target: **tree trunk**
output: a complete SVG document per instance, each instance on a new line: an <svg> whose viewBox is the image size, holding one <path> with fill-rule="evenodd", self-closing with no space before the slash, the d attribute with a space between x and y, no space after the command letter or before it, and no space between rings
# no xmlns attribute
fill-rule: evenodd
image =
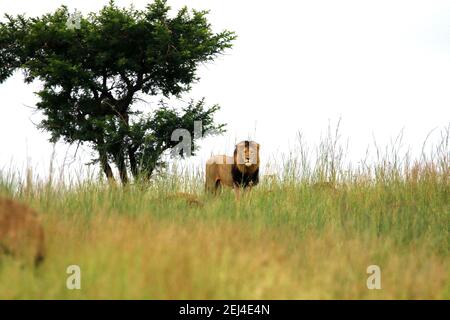
<svg viewBox="0 0 450 320"><path fill-rule="evenodd" d="M115 182L115 178L114 178L112 170L108 162L106 152L104 151L99 150L99 156L101 167L107 178L109 182Z"/></svg>
<svg viewBox="0 0 450 320"><path fill-rule="evenodd" d="M153 168L151 169L147 169L145 174L146 176L147 181L150 181L152 173L153 173Z"/></svg>
<svg viewBox="0 0 450 320"><path fill-rule="evenodd" d="M130 163L131 172L134 178L137 179L139 174L135 152L130 146L128 149L128 155Z"/></svg>
<svg viewBox="0 0 450 320"><path fill-rule="evenodd" d="M118 153L116 157L116 161L120 176L123 185L128 184L128 177L126 161L126 157L125 155L126 151L124 143L127 133L122 135L121 143L118 147ZM126 132L130 131L129 130L129 120L128 107L131 101L125 101L123 107L124 111L119 114L119 115L125 126ZM131 165L131 157L130 159L130 167ZM135 174L132 172L133 176Z"/></svg>
<svg viewBox="0 0 450 320"><path fill-rule="evenodd" d="M118 151L120 152L115 156L115 160L117 167L119 171L119 175L122 183L124 185L128 184L128 176L126 164L124 155L122 151Z"/></svg>

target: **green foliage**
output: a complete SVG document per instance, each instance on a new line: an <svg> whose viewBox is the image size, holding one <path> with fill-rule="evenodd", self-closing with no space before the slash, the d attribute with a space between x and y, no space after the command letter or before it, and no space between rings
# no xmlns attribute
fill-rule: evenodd
<svg viewBox="0 0 450 320"><path fill-rule="evenodd" d="M168 16L170 8L164 0L157 0L142 10L120 8L112 1L99 12L80 17L79 28L68 28L67 22L71 15L67 7L63 6L53 13L34 18L5 16L5 21L0 23L0 83L10 77L17 68L23 70L27 84L37 79L43 82L43 87L37 94L40 100L36 107L45 115L39 127L49 131L53 142L62 139L68 143L90 143L99 154L98 159L106 175L112 179L112 172L109 163L114 162L118 168L123 182L128 182L127 173L129 168L135 177L143 173L149 176L160 163L161 154L174 145L167 133L177 128L193 129L193 120L203 121L203 131L221 133L224 125L214 124L213 117L219 106L206 107L204 101L192 103L181 113L166 106L152 113L139 113L132 110L138 94L178 96L190 90L191 84L199 79L196 75L198 65L212 60L231 46L235 36L230 30L214 34L206 17L208 12L182 9L173 17Z"/></svg>

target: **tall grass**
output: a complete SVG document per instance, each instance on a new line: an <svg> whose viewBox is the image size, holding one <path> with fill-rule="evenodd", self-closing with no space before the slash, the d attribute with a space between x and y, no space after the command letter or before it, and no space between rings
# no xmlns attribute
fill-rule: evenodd
<svg viewBox="0 0 450 320"><path fill-rule="evenodd" d="M261 184L237 202L230 191L214 198L203 193L203 172L174 167L148 184L136 182L124 187L111 185L97 178L39 181L30 171L24 178L7 171L0 174L0 195L15 198L30 205L42 214L47 237L47 258L37 270L8 256L0 257L0 298L71 298L224 299L301 299L305 298L338 299L450 298L449 227L450 223L449 156L449 130L444 130L441 143L414 160L407 154L400 155L397 148L377 149L375 161L362 160L357 167L345 161L345 146L340 144L338 131L331 131L315 149L308 148L299 136L300 146L279 162L276 176L262 177ZM66 267L73 264L80 265L82 272L82 290L66 289ZM366 285L368 265L377 265L381 267L382 290L369 290ZM191 202L185 193L195 194L199 201Z"/></svg>

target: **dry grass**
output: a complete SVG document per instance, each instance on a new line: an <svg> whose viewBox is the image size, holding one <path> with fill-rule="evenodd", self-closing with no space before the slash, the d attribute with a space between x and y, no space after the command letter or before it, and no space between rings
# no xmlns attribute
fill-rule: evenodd
<svg viewBox="0 0 450 320"><path fill-rule="evenodd" d="M0 274L0 288L1 298L61 298L176 299L341 299L345 298L418 299L448 298L448 278L449 262L447 258L432 252L425 247L411 248L396 245L388 238L371 239L348 237L330 228L320 233L308 232L299 238L293 231L282 228L275 230L266 227L256 228L250 223L224 222L198 222L194 219L189 219L182 224L145 217L133 218L100 214L84 225L75 219L59 219L54 216L47 220L49 256L48 261L39 269L18 268L18 264L12 261L3 265ZM69 264L78 264L82 271L82 290L69 291L65 288L66 269ZM382 272L382 290L368 290L366 286L366 267L372 264L380 265Z"/></svg>

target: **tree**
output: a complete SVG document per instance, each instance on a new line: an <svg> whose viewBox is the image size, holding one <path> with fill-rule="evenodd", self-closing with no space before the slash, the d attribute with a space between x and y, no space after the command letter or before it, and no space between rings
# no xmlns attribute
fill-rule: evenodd
<svg viewBox="0 0 450 320"><path fill-rule="evenodd" d="M164 0L157 0L142 10L119 8L112 0L99 12L83 16L78 13L76 25L71 25L74 21L67 7L62 6L53 13L34 18L5 15L5 21L0 23L0 83L5 81L18 69L23 70L26 84L39 79L44 85L37 94L40 99L36 108L43 113L44 119L38 126L50 132L52 143L61 140L69 143L90 144L99 156L92 160L99 163L108 179L114 179L110 163L116 164L122 183L127 183L129 172L135 177L144 176L148 178L161 163L161 155L178 143L171 140L171 133L178 128L184 128L192 132L195 120L202 121L204 133L215 134L223 132L224 125L215 123L213 118L220 106L207 107L203 99L197 102L192 101L180 112L162 102L157 110L145 113L133 108L140 95L161 96L165 98L172 96L179 97L190 90L192 83L198 80L196 73L199 65L213 60L231 46L235 36L234 32L224 31L214 34L206 17L207 11L190 11L185 7L172 17L168 16L170 8ZM197 147L197 142L192 140L193 152Z"/></svg>

